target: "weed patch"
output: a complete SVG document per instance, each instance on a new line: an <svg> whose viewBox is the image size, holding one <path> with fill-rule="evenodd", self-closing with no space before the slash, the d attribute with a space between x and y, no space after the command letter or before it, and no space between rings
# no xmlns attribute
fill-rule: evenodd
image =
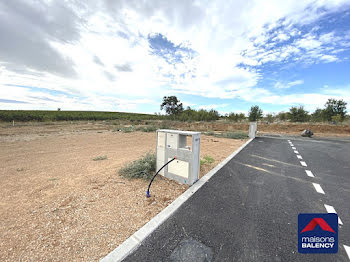
<svg viewBox="0 0 350 262"><path fill-rule="evenodd" d="M243 132L242 132L236 131L238 132L226 132L221 135L221 137L233 139L244 139L248 137L247 133Z"/></svg>
<svg viewBox="0 0 350 262"><path fill-rule="evenodd" d="M125 127L120 130L124 133L129 133L135 131L133 127Z"/></svg>
<svg viewBox="0 0 350 262"><path fill-rule="evenodd" d="M140 127L136 128L137 131L148 132L154 132L158 129L157 128L156 126L146 126L144 127Z"/></svg>
<svg viewBox="0 0 350 262"><path fill-rule="evenodd" d="M107 158L107 157L105 154L104 156L100 156L93 158L93 162L94 161L106 160Z"/></svg>
<svg viewBox="0 0 350 262"><path fill-rule="evenodd" d="M204 132L205 135L219 137L233 139L245 139L249 136L248 135L247 133L242 131L230 132L216 133L212 131L208 131L210 132Z"/></svg>
<svg viewBox="0 0 350 262"><path fill-rule="evenodd" d="M156 170L156 157L155 153L148 152L143 156L139 159L132 162L126 165L122 168L119 170L119 174L124 177L129 178L141 178L147 180L151 179L153 175Z"/></svg>
<svg viewBox="0 0 350 262"><path fill-rule="evenodd" d="M210 136L214 136L217 134L213 131L209 131L207 132L203 132L203 134Z"/></svg>
<svg viewBox="0 0 350 262"><path fill-rule="evenodd" d="M206 155L203 157L204 158L200 160L200 167L203 168L205 166L209 166L215 162L215 159L210 156Z"/></svg>

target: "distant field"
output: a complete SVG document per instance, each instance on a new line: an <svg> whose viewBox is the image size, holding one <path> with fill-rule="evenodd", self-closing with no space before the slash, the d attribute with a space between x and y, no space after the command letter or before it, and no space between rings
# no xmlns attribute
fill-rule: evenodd
<svg viewBox="0 0 350 262"><path fill-rule="evenodd" d="M107 112L85 111L52 111L30 110L0 110L0 121L13 121L11 120L20 121L64 121L87 120L157 120L164 119L165 116L154 115L148 114L126 113L122 112Z"/></svg>
<svg viewBox="0 0 350 262"><path fill-rule="evenodd" d="M140 131L151 132L157 129L172 129L191 130L205 132L211 132L215 131L224 132L247 132L249 128L249 123L247 119L241 122L234 122L227 119L222 119L214 121L186 121L172 120L172 117L164 115L140 114L135 113L113 112L75 111L35 111L13 110L0 110L0 127L12 127L12 119L21 123L15 123L15 126L38 125L57 125L74 124L74 126L86 123L85 121L94 121L100 125L105 125L112 130L115 129L125 132ZM350 136L350 125L349 120L340 124L336 124L312 122L297 123L288 121L271 123L270 124L265 121L258 121L258 129L260 134L269 133L281 133L298 135L305 129L311 129L316 136L321 135L327 136L338 135Z"/></svg>

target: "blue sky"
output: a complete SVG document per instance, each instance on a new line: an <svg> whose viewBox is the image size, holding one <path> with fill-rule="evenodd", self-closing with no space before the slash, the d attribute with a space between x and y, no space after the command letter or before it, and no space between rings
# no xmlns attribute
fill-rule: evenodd
<svg viewBox="0 0 350 262"><path fill-rule="evenodd" d="M303 105L309 112L322 107L328 98L344 99L350 106L350 1L331 1L189 1L185 0L171 1L85 1L79 2L13 0L0 2L0 109L44 109L121 111L147 113L159 112L163 95L176 95L185 105L194 108L215 109L223 114L231 112L247 112L252 105L259 105L266 113L286 111L292 106Z"/></svg>

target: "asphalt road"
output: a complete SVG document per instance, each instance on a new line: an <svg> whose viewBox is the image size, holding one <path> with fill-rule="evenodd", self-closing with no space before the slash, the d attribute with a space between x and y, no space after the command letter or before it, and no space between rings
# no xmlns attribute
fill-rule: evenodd
<svg viewBox="0 0 350 262"><path fill-rule="evenodd" d="M309 139L290 139L295 151L287 139L267 138L257 138L219 171L166 221L143 242L141 246L123 261L272 261L350 261L344 245L350 246L350 143L343 142ZM297 221L299 213L327 213L325 204L335 209L342 223L339 227L339 250L337 254L299 254L297 244ZM303 166L299 161L304 161L307 166ZM319 184L318 190L312 183ZM298 159L298 154L303 159Z"/></svg>

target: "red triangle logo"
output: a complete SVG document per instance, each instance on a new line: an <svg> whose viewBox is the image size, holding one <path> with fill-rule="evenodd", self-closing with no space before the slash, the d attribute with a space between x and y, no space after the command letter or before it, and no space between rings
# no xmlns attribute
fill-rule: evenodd
<svg viewBox="0 0 350 262"><path fill-rule="evenodd" d="M313 218L301 232L301 233L314 230L314 229L318 224L322 229L322 230L331 232L335 233L335 232L327 223L323 218Z"/></svg>

